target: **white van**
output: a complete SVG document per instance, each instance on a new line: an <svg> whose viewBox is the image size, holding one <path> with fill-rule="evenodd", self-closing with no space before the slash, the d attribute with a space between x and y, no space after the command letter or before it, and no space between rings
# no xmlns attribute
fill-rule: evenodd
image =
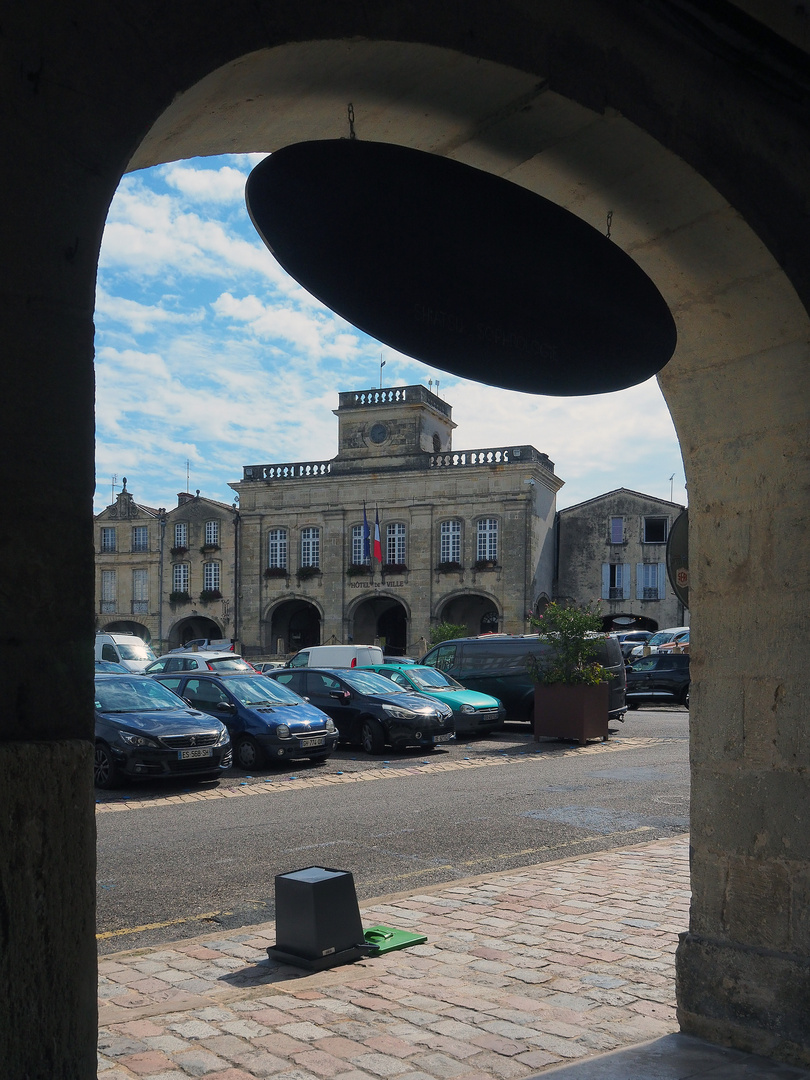
<svg viewBox="0 0 810 1080"><path fill-rule="evenodd" d="M290 667L348 668L384 664L382 647L369 645L323 645L303 648L286 665Z"/></svg>
<svg viewBox="0 0 810 1080"><path fill-rule="evenodd" d="M134 673L140 673L157 658L150 646L142 639L135 635L98 632L95 638L95 660L103 660L119 663Z"/></svg>

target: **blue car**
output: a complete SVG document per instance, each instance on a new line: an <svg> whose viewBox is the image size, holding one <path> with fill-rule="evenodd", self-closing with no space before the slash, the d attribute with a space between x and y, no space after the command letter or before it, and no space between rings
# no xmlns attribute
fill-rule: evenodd
<svg viewBox="0 0 810 1080"><path fill-rule="evenodd" d="M214 779L231 766L231 741L226 727L217 719L191 708L168 689L138 673L126 672L122 674L97 673L95 677L95 733L94 778L96 787L107 789L118 787L124 778L181 778Z"/></svg>
<svg viewBox="0 0 810 1080"><path fill-rule="evenodd" d="M324 759L332 753L338 741L337 728L330 717L287 687L257 673L196 671L152 676L154 680L169 688L196 708L221 720L229 730L233 746L234 763L241 769L252 771L293 758Z"/></svg>

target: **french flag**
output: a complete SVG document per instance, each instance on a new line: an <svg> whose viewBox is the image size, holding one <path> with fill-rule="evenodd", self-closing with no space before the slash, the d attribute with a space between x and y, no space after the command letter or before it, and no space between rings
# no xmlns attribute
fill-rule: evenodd
<svg viewBox="0 0 810 1080"><path fill-rule="evenodd" d="M373 553L374 558L381 562L383 557L382 552L381 539L378 508L376 509L376 513L374 534Z"/></svg>

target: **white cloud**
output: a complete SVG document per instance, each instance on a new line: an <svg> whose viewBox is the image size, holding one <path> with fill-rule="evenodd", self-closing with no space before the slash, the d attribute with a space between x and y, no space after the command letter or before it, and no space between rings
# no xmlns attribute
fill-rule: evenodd
<svg viewBox="0 0 810 1080"><path fill-rule="evenodd" d="M199 202L212 203L233 203L244 198L244 191L247 177L245 173L230 166L223 166L218 169L193 168L186 165L175 164L167 168L164 175L167 184L187 197Z"/></svg>

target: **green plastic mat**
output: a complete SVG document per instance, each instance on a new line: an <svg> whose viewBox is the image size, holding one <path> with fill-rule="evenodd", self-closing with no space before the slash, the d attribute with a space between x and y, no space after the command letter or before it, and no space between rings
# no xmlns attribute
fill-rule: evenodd
<svg viewBox="0 0 810 1080"><path fill-rule="evenodd" d="M364 938L367 943L374 946L376 951L373 955L377 955L427 942L427 935L410 932L380 925L367 928L364 932Z"/></svg>

